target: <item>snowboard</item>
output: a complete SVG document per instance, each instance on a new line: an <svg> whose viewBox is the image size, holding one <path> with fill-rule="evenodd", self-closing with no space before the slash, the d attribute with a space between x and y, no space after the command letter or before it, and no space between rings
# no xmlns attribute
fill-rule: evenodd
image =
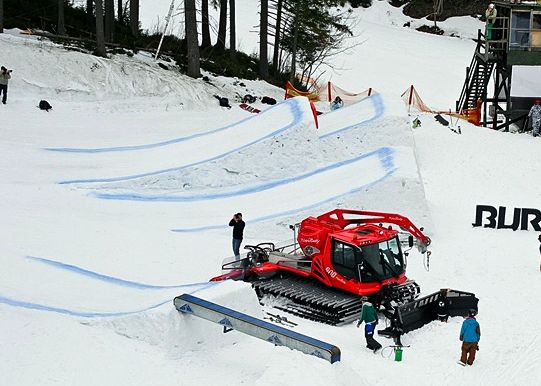
<svg viewBox="0 0 541 386"><path fill-rule="evenodd" d="M241 107L243 109L248 111L252 113L259 113L262 111L258 109L251 106L246 103L242 103L238 106Z"/></svg>

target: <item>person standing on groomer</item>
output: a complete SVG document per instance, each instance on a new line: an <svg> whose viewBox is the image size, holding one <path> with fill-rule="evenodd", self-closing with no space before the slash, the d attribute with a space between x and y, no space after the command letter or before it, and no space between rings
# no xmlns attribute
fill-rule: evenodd
<svg viewBox="0 0 541 386"><path fill-rule="evenodd" d="M239 250L243 239L243 231L245 227L245 223L242 219L242 215L240 212L235 214L229 223L229 226L233 227L233 235L232 244L233 250L236 260L240 260L240 254Z"/></svg>

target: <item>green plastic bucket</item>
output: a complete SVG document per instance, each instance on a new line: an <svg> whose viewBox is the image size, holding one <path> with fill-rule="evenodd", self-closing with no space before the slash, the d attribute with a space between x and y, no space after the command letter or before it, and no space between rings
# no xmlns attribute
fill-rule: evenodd
<svg viewBox="0 0 541 386"><path fill-rule="evenodd" d="M403 352L401 347L397 347L394 349L395 357L395 361L399 362L402 361L402 352Z"/></svg>

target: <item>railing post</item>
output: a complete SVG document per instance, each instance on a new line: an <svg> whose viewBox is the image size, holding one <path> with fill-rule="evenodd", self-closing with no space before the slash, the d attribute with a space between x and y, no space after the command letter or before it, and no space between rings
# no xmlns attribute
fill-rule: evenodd
<svg viewBox="0 0 541 386"><path fill-rule="evenodd" d="M466 70L466 76L465 93L464 97L463 106L461 107L465 107L464 104L466 104L466 109L467 107L467 101L469 94L469 88L471 79L470 78L470 67L467 67Z"/></svg>

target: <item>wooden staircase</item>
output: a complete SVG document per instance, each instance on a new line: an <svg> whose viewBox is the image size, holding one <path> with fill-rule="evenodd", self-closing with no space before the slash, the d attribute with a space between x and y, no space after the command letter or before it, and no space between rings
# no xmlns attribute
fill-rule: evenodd
<svg viewBox="0 0 541 386"><path fill-rule="evenodd" d="M469 67L466 70L466 77L460 97L456 104L456 111L460 112L468 109L475 108L478 99L485 101L489 81L496 63L496 58L491 51L487 49L487 41L484 35L479 30L476 49Z"/></svg>

